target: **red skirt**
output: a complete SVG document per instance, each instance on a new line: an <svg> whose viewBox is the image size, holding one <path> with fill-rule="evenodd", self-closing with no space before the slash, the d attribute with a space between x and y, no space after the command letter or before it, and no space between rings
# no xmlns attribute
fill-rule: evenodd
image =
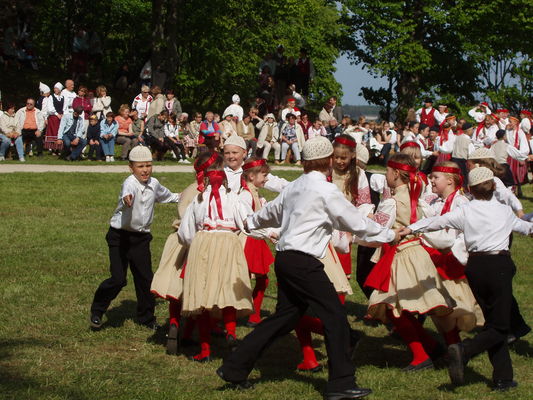
<svg viewBox="0 0 533 400"><path fill-rule="evenodd" d="M435 163L436 164L440 163L441 162L447 161L451 159L451 154L449 154L439 153L439 154Z"/></svg>
<svg viewBox="0 0 533 400"><path fill-rule="evenodd" d="M442 279L447 280L451 280L466 279L464 272L465 266L458 261L451 251L447 253L443 253L439 250L425 245L422 245L425 250L427 251L439 274Z"/></svg>
<svg viewBox="0 0 533 400"><path fill-rule="evenodd" d="M511 170L513 178L515 184L521 184L524 182L527 175L527 163L524 161L519 161L511 157L508 157L508 164Z"/></svg>
<svg viewBox="0 0 533 400"><path fill-rule="evenodd" d="M57 144L56 141L60 123L60 119L57 116L53 115L48 117L48 123L46 128L44 148L48 150L62 150L62 144Z"/></svg>
<svg viewBox="0 0 533 400"><path fill-rule="evenodd" d="M270 249L265 240L251 237L247 237L244 248L245 257L247 261L249 272L258 275L266 275L269 273L270 265L274 262L274 258Z"/></svg>
<svg viewBox="0 0 533 400"><path fill-rule="evenodd" d="M342 266L343 270L346 275L351 275L352 271L352 269L351 246L350 248L350 252L346 253L341 253L337 251L337 255Z"/></svg>

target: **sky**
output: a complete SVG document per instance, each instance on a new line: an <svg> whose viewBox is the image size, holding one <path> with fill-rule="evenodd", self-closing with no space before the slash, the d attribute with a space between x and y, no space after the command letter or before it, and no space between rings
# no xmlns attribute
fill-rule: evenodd
<svg viewBox="0 0 533 400"><path fill-rule="evenodd" d="M375 78L366 71L361 68L361 65L351 65L346 56L342 56L337 59L336 66L337 70L334 75L337 81L342 85L343 93L342 104L351 105L369 105L362 96L359 96L360 88L364 86L378 88L386 85L386 79Z"/></svg>

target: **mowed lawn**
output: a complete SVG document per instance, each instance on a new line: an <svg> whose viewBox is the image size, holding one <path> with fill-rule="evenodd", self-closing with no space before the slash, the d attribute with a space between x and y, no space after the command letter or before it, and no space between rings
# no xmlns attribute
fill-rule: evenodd
<svg viewBox="0 0 533 400"><path fill-rule="evenodd" d="M88 328L89 307L97 285L108 276L108 258L105 234L125 174L0 174L0 242L0 399L69 399L76 400L215 399L321 399L328 371L312 375L295 372L295 368L301 357L295 335L289 335L276 342L263 356L251 375L257 386L251 391L235 391L214 374L226 352L223 340L213 339L214 362L203 364L194 363L186 359L194 349L177 357L165 355L165 329L155 333L134 324L135 296L131 274L128 285L111 305L102 330L95 333ZM372 388L374 393L369 399L533 399L533 335L528 335L511 349L518 388L506 394L493 394L489 388L491 369L486 354L471 361L467 370L467 385L457 388L450 385L446 368L406 375L401 369L411 360L406 347L396 338L389 336L385 327L365 325L361 321L366 305L364 297L354 283L354 295L347 300L351 327L365 331L356 361L358 382L363 386ZM514 236L513 255L518 271L515 281L515 294L527 321L533 325L533 261L532 238ZM176 205L157 205L153 227L152 258L155 271L166 238L171 232L170 225L176 214ZM193 174L156 174L156 178L173 191L180 191L193 181ZM274 308L276 291L273 273L264 306L266 316ZM160 323L167 324L167 303L158 300L156 312ZM326 365L326 354L322 339L317 336L315 341L320 362ZM524 201L526 211L533 212L533 192L530 186L524 192L530 198ZM278 174L293 180L298 173L290 171ZM250 329L240 325L237 335L244 336ZM434 330L429 318L424 325Z"/></svg>

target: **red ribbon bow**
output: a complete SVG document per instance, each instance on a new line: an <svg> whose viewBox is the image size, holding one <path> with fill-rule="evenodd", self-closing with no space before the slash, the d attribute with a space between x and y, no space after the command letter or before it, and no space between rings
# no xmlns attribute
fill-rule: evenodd
<svg viewBox="0 0 533 400"><path fill-rule="evenodd" d="M417 168L409 165L393 161L388 161L387 166L391 168L400 170L408 172L410 181L409 184L409 195L410 199L411 211L410 224L417 222L417 208L418 200L420 196L422 189L422 177L418 175Z"/></svg>
<svg viewBox="0 0 533 400"><path fill-rule="evenodd" d="M341 137L337 137L334 141L336 143L344 145L351 148L355 148L356 147L356 143L355 140L350 139Z"/></svg>
<svg viewBox="0 0 533 400"><path fill-rule="evenodd" d="M216 161L218 157L218 153L214 152L213 152L210 158L202 164L201 165L197 165L197 161L196 163L195 161L194 168L196 172L196 176L198 185L197 190L201 192L205 191L204 180L205 174L205 170L210 166Z"/></svg>
<svg viewBox="0 0 533 400"><path fill-rule="evenodd" d="M224 219L222 208L221 199L220 195L219 190L223 183L224 179L226 179L225 171L215 170L212 171L208 171L207 174L211 188L211 191L209 199L209 207L208 205L209 212L209 216L212 220L211 203L214 197L216 203L217 211L219 219Z"/></svg>

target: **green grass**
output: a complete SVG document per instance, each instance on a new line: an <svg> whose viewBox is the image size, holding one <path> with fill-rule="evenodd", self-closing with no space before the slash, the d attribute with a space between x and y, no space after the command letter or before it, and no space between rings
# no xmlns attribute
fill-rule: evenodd
<svg viewBox="0 0 533 400"><path fill-rule="evenodd" d="M300 357L297 341L291 334L276 343L264 354L250 378L258 381L255 390L244 392L233 391L213 374L226 353L220 338L214 341L215 362L199 365L188 360L184 354L174 357L164 355L165 331L154 333L134 324L135 296L132 280L110 307L105 328L96 333L88 329L88 312L96 286L108 276L107 248L104 238L124 174L1 174L0 238L3 238L0 265L0 399L140 400L157 399L320 399L328 372L311 375L294 372ZM451 386L445 368L406 376L400 369L410 361L405 345L388 335L384 326L370 327L359 321L365 310L365 301L359 290L354 287L355 294L347 300L352 327L365 331L356 362L358 382L375 390L372 399L533 399L533 371L531 335L516 345L511 352L519 388L505 395L493 394L487 386L491 375L490 363L485 355L471 361L468 368L467 385L456 389ZM531 238L515 237L512 251L519 270L515 280L515 292L527 321L533 322ZM176 205L157 205L153 228L152 254L155 269L176 210ZM156 174L162 183L174 191L180 191L194 180L192 174ZM275 305L276 284L272 278L265 302L265 316ZM167 315L166 301L158 301L156 312L161 323L165 323ZM321 338L315 337L320 363L326 364L326 353ZM290 171L278 174L293 180L298 173ZM238 335L242 337L250 330L240 325ZM524 201L526 211L533 211L533 202ZM532 199L532 189L528 187L525 194ZM434 329L429 319L425 326Z"/></svg>

